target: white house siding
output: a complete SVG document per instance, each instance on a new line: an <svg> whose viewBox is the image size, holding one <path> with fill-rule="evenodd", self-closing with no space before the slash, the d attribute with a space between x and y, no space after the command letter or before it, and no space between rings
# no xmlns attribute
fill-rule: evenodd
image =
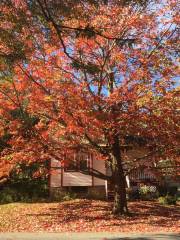
<svg viewBox="0 0 180 240"><path fill-rule="evenodd" d="M83 174L79 172L68 172L64 171L63 174L63 186L103 186L105 185L105 181L101 179L87 175ZM91 164L93 163L93 168L98 170L103 173L105 173L105 162L102 160L98 160L94 158Z"/></svg>
<svg viewBox="0 0 180 240"><path fill-rule="evenodd" d="M69 171L65 171L60 169L60 164L57 160L53 159L51 162L51 172L50 183L50 187L54 188L57 187L77 186L105 186L105 181L101 179L87 175L83 174L79 172ZM101 172L105 174L106 172L105 165L105 161L101 160L98 160L94 157L93 161L92 160L91 164L93 163L93 168L94 168ZM62 176L62 181L61 179Z"/></svg>
<svg viewBox="0 0 180 240"><path fill-rule="evenodd" d="M77 186L105 186L105 180L87 175L83 174L79 172L69 171L65 171L60 169L56 169L55 171L54 169L51 175L51 181L50 186L53 187L58 187ZM136 158L143 156L147 153L147 149L142 148L138 148L136 149L130 150L127 152L122 153L122 157L126 159L127 161ZM92 161L92 158L90 166L93 162L93 168L105 174L107 174L104 160L96 159L96 156L94 156ZM60 167L60 163L56 160L52 160L51 167ZM133 176L133 172L130 177L132 180ZM61 179L61 174L63 177L62 182ZM138 177L140 173L138 173ZM148 173L145 174L148 175ZM109 173L110 175L110 170Z"/></svg>
<svg viewBox="0 0 180 240"><path fill-rule="evenodd" d="M50 187L56 188L57 187L61 187L61 172L60 165L59 161L58 161L54 159L51 160L51 164L50 168L51 166L50 181Z"/></svg>
<svg viewBox="0 0 180 240"><path fill-rule="evenodd" d="M105 161L103 160L98 160L94 158L93 162L93 166L94 168L102 173L106 174ZM94 186L105 186L105 180L98 178L94 177Z"/></svg>
<svg viewBox="0 0 180 240"><path fill-rule="evenodd" d="M92 177L88 175L83 174L78 172L63 172L63 186L92 186Z"/></svg>

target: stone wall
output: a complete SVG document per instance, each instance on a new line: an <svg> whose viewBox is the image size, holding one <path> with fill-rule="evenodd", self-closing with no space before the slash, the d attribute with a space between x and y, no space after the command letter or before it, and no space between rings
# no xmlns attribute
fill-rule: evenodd
<svg viewBox="0 0 180 240"><path fill-rule="evenodd" d="M105 186L95 186L91 187L87 187L83 189L79 190L75 187L55 187L50 189L50 198L51 200L60 199L69 192L74 193L77 195L77 199L79 197L85 197L93 199L102 199L102 200L106 199L106 197Z"/></svg>

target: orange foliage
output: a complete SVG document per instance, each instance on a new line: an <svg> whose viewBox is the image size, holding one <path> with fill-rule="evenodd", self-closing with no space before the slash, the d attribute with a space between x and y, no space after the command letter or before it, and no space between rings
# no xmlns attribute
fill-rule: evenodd
<svg viewBox="0 0 180 240"><path fill-rule="evenodd" d="M114 134L118 135L121 143L126 142L127 136L135 136L147 140L146 145L152 149L156 157L143 161L151 161L153 165L158 159L167 158L178 160L177 153L179 141L179 115L179 100L174 78L179 74L176 60L177 22L177 10L174 1L169 0L160 2L164 5L162 11L158 0L155 7L150 5L146 8L136 7L132 5L126 6L101 4L97 9L94 5L88 4L84 8L80 3L76 5L77 11L81 13L78 18L74 12L71 17L65 15L61 20L57 18L59 9L55 10L57 14L48 18L42 14L42 8L38 5L42 21L34 18L34 13L26 0L12 1L12 5L1 4L2 17L1 26L4 30L0 44L0 53L1 61L0 66L2 70L0 86L0 101L2 129L1 137L4 129L11 134L10 145L8 155L5 148L1 153L2 157L10 155L13 163L20 161L36 161L53 157L61 160L64 154L78 146L88 147L89 151L101 154L109 160ZM13 117L12 112L19 108L19 117ZM32 125L32 116L38 120ZM140 164L135 158L135 163Z"/></svg>

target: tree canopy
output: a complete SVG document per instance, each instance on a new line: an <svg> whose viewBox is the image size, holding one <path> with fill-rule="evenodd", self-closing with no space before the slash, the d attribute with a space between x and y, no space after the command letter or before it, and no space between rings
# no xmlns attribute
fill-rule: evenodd
<svg viewBox="0 0 180 240"><path fill-rule="evenodd" d="M56 158L62 163L66 164L65 156L78 149L85 148L107 161L112 170L112 177L116 190L119 194L115 200L123 201L125 186L124 180L125 174L124 166L130 171L139 166L154 167L160 161L167 158L178 165L179 157L179 89L176 82L179 73L178 64L178 4L177 0L155 1L82 1L20 0L9 0L0 2L1 13L0 36L0 106L1 136L8 132L11 136L8 142L9 146L1 150L1 161L2 169L19 161L31 162ZM144 156L130 160L122 153L125 146L130 144L134 146L141 144L148 150ZM99 174L99 177L107 178L91 169L89 174ZM121 206L120 212L124 211L125 204ZM121 186L116 186L118 182L122 182Z"/></svg>

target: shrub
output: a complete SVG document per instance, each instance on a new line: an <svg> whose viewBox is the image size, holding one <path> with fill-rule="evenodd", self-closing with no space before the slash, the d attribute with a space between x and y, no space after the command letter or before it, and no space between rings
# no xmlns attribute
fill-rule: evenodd
<svg viewBox="0 0 180 240"><path fill-rule="evenodd" d="M128 188L126 189L127 195L127 199L132 200L139 199L140 197L140 195L138 189Z"/></svg>
<svg viewBox="0 0 180 240"><path fill-rule="evenodd" d="M159 197L160 196L164 196L164 198L167 194L167 186L158 186Z"/></svg>
<svg viewBox="0 0 180 240"><path fill-rule="evenodd" d="M30 200L34 198L38 199L39 198L47 198L48 196L48 189L47 185L43 182L39 180L34 181L36 180L29 181L31 180L27 180L25 181L20 181L15 183L9 184L9 187L16 190L18 193L20 199L19 200L19 201L23 201L23 199L28 199Z"/></svg>
<svg viewBox="0 0 180 240"><path fill-rule="evenodd" d="M9 203L18 201L19 197L17 191L13 189L7 188L3 189L0 193L0 202L1 204L5 203Z"/></svg>
<svg viewBox="0 0 180 240"><path fill-rule="evenodd" d="M157 197L157 190L156 186L149 186L145 185L141 187L140 187L139 191L141 199L146 200L151 200Z"/></svg>
<svg viewBox="0 0 180 240"><path fill-rule="evenodd" d="M35 178L33 177L34 175L37 171L43 169L41 168L46 169L46 165L49 163L33 163L29 165L28 166L24 163L20 164L17 164L11 172L8 181L7 181L1 186L0 195L0 202L2 203L18 201L26 202L39 201L39 199L45 199L50 196L49 195L48 184L47 177L45 173L45 170L43 171L42 175L39 176Z"/></svg>
<svg viewBox="0 0 180 240"><path fill-rule="evenodd" d="M99 200L104 200L105 198L105 192L103 192L100 190L92 188L93 189L89 189L88 193L86 194L86 198L90 199Z"/></svg>
<svg viewBox="0 0 180 240"><path fill-rule="evenodd" d="M49 196L47 184L43 183L45 182L37 181L18 181L20 182L10 183L12 182L9 183L1 189L0 194L0 203L7 203L20 201L21 202L33 202L41 200L42 202L42 199L45 199Z"/></svg>
<svg viewBox="0 0 180 240"><path fill-rule="evenodd" d="M168 195L164 197L159 197L158 200L160 204L167 205L175 205L177 200L177 197L176 196L172 196Z"/></svg>
<svg viewBox="0 0 180 240"><path fill-rule="evenodd" d="M177 193L178 188L175 186L159 186L158 190L159 192L159 196L164 196L164 197L168 195L173 196L175 196Z"/></svg>
<svg viewBox="0 0 180 240"><path fill-rule="evenodd" d="M50 200L55 201L67 201L72 200L77 198L77 194L73 192L64 191L57 189L57 190L53 192L52 197L51 195L52 199Z"/></svg>
<svg viewBox="0 0 180 240"><path fill-rule="evenodd" d="M167 190L167 194L171 196L175 196L177 193L177 189L179 189L175 186L170 186L172 187L168 187Z"/></svg>
<svg viewBox="0 0 180 240"><path fill-rule="evenodd" d="M73 192L66 192L62 199L63 201L67 201L72 200L77 198L77 194Z"/></svg>

